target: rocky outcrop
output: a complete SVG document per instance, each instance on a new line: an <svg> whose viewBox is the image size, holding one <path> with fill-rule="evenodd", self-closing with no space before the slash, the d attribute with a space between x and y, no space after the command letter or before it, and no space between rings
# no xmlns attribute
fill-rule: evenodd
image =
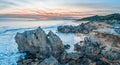
<svg viewBox="0 0 120 65"><path fill-rule="evenodd" d="M107 23L112 24L116 23L120 23L120 13L113 13L115 14L104 15L106 16L101 16L97 15L83 18L76 20L77 21L94 21L99 22L108 21ZM111 20L117 20L119 22L115 22ZM109 20L110 20L111 21L109 21Z"/></svg>
<svg viewBox="0 0 120 65"><path fill-rule="evenodd" d="M100 64L105 65L114 65L114 64L116 65L120 63L120 37L115 35L102 33L97 32L95 33L90 34L90 36L85 38L84 40L84 44L83 45L75 44L75 49L76 51L80 51L79 53L83 54L83 58L87 58L93 62L97 65L102 65Z"/></svg>
<svg viewBox="0 0 120 65"><path fill-rule="evenodd" d="M69 25L71 26L68 25L64 26L60 26L57 28L59 32L66 33L81 33L86 34L92 31L98 29L96 28L98 27L91 22L87 22L89 23L83 23L77 26L73 26Z"/></svg>
<svg viewBox="0 0 120 65"><path fill-rule="evenodd" d="M22 33L17 33L17 35L15 37L16 43L17 41L19 51L22 53L26 53L26 54L25 58L23 58L19 59L18 64L19 65L119 65L120 63L120 37L118 36L106 33L96 32L92 33L91 32L87 38L86 36L84 40L85 41L79 42L84 44L80 44L78 43L74 45L75 50L76 51L72 53L68 53L66 52L64 47L68 48L71 46L67 45L65 47L62 43L61 39L55 34L51 31L47 34L46 34L40 27L35 30L30 31L26 31Z"/></svg>
<svg viewBox="0 0 120 65"><path fill-rule="evenodd" d="M47 55L51 53L51 50L50 45L51 44L47 43L47 36L44 31L40 28L38 28L38 29L30 31L26 31L23 33L17 33L15 37L16 43L17 41L19 51L22 53L26 52L24 53L30 53L34 55L35 53L35 55L40 53L40 54L44 56L49 56Z"/></svg>
<svg viewBox="0 0 120 65"><path fill-rule="evenodd" d="M18 33L16 34L15 39L18 45L18 48L21 53L26 53L25 60L22 61L22 62L26 60L29 61L26 59L31 59L31 61L34 61L35 59L39 59L39 63L42 59L48 58L46 57L54 56L55 58L60 60L61 61L65 55L64 55L66 52L64 48L64 44L63 46L61 39L55 34L51 31L47 34L39 27L40 28L35 29L37 30L26 31L22 33ZM31 65L30 63L29 65Z"/></svg>

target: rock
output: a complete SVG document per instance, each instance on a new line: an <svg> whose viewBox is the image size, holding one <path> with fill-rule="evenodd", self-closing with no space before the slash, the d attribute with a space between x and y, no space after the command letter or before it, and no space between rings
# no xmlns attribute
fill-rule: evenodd
<svg viewBox="0 0 120 65"><path fill-rule="evenodd" d="M18 64L16 65L25 65L32 64L30 63L34 60L30 59L25 59L27 60L23 59L19 59L18 63L17 61Z"/></svg>
<svg viewBox="0 0 120 65"><path fill-rule="evenodd" d="M82 58L83 54L77 53L68 53L66 58L69 59L78 60L81 56Z"/></svg>
<svg viewBox="0 0 120 65"><path fill-rule="evenodd" d="M47 58L40 63L40 65L60 65L60 63L52 56L48 58Z"/></svg>
<svg viewBox="0 0 120 65"><path fill-rule="evenodd" d="M15 37L15 39L18 45L18 49L21 53L24 52L30 53L34 55L38 54L42 54L40 55L44 57L45 56L49 56L49 55L51 51L51 49L49 43L47 43L47 36L43 30L39 27L40 28L38 28L35 30L30 31L26 31L23 33L17 33Z"/></svg>
<svg viewBox="0 0 120 65"><path fill-rule="evenodd" d="M90 63L94 62L96 65L102 65L100 64L107 65L113 65L115 62L115 64L120 62L120 39L119 41L120 37L115 35L103 33L97 32L91 34L87 37L85 37L83 45L79 45L78 43L74 45L75 50L79 53L83 54L83 55L80 59L88 58L85 60L89 60L93 62L90 62ZM80 61L81 64L83 61L78 60ZM89 65L91 64L87 64Z"/></svg>
<svg viewBox="0 0 120 65"><path fill-rule="evenodd" d="M77 26L65 25L67 26L58 26L58 28L57 28L59 32L66 33L79 33L88 34L88 33L93 31L93 30L97 29L97 26L92 23L93 22L89 22L87 23L83 23Z"/></svg>
<svg viewBox="0 0 120 65"><path fill-rule="evenodd" d="M116 31L114 32L118 32L116 33L120 34L120 24L114 24L112 28Z"/></svg>
<svg viewBox="0 0 120 65"><path fill-rule="evenodd" d="M83 47L82 45L82 50L80 50L86 54L93 55L95 55L102 54L106 59L112 62L120 62L120 39L119 41L120 37L115 35L103 33L98 33L100 32L96 33L97 34L90 36L92 37L86 38L85 39L85 43Z"/></svg>
<svg viewBox="0 0 120 65"><path fill-rule="evenodd" d="M81 48L82 47L78 44L75 44L74 46L74 50L78 52L80 52Z"/></svg>
<svg viewBox="0 0 120 65"><path fill-rule="evenodd" d="M74 61L76 60L72 60L67 63L70 65L93 65L94 64L90 59L86 58L81 58L81 59Z"/></svg>
<svg viewBox="0 0 120 65"><path fill-rule="evenodd" d="M51 31L47 34L39 27L40 28L35 29L37 30L26 31L22 33L17 33L15 37L15 39L18 45L18 49L20 52L21 53L26 53L26 55L23 61L28 60L26 59L31 59L33 60L38 59L39 62L44 59L50 57L51 55L55 57L57 60L61 61L65 59L66 52L63 44L62 43L61 39L55 34ZM30 64L28 65L31 65L33 63L38 63L36 62L30 62Z"/></svg>
<svg viewBox="0 0 120 65"><path fill-rule="evenodd" d="M65 52L64 45L62 43L61 39L55 34L51 31L50 31L47 36L48 36L48 40L51 47L52 52L53 56L58 57L59 55L60 57L62 53L63 54Z"/></svg>
<svg viewBox="0 0 120 65"><path fill-rule="evenodd" d="M110 64L104 61L100 60L96 62L96 65L110 65Z"/></svg>
<svg viewBox="0 0 120 65"><path fill-rule="evenodd" d="M67 65L65 64L72 65L112 65L116 64L116 65L120 63L120 37L118 36L106 33L97 32L91 33L90 32L89 36L84 38L84 41L79 42L84 44L82 44L82 45L78 43L74 45L74 48L76 52L71 53L67 53L65 50L65 48L69 48L71 46L67 45L63 46L61 39L55 34L51 31L47 34L40 28L37 28L39 29L28 31L26 31L22 33L17 33L17 35L15 37L16 43L17 41L19 51L22 53L26 53L26 54L25 58L19 59L18 64L19 65ZM90 24L85 24L87 25L82 24L75 30L79 30L81 32L84 28L88 28ZM89 29L85 31L92 31L92 28ZM71 30L75 32L77 31L73 30ZM82 25L82 29L81 27Z"/></svg>
<svg viewBox="0 0 120 65"><path fill-rule="evenodd" d="M66 48L64 49L70 49L70 45L68 44L63 46Z"/></svg>
<svg viewBox="0 0 120 65"><path fill-rule="evenodd" d="M92 41L90 38L86 37L84 40L84 44L85 45L81 46L81 50L80 51L86 55L96 55L100 53L103 48L104 47L100 44L102 43Z"/></svg>
<svg viewBox="0 0 120 65"><path fill-rule="evenodd" d="M102 52L101 52L107 59L112 61L115 60L117 61L118 59L120 62L120 49L114 49L112 48L108 50L102 50Z"/></svg>
<svg viewBox="0 0 120 65"><path fill-rule="evenodd" d="M86 58L82 58L81 60L80 58L79 65L92 65L92 61L90 59Z"/></svg>

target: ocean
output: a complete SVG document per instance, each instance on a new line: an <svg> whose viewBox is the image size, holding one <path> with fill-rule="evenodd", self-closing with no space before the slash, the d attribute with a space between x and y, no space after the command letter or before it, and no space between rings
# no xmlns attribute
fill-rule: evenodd
<svg viewBox="0 0 120 65"><path fill-rule="evenodd" d="M50 30L52 31L60 37L64 45L69 44L71 46L70 49L66 50L69 54L71 52L75 52L74 49L74 44L80 41L81 39L73 34L71 33L67 34L58 32L57 30L57 26L64 25L78 25L70 20L53 20L51 21L0 21L0 65L17 65L17 63L16 63L20 56L21 58L24 54L19 53L19 52L17 48L18 47L16 42L15 41L14 36L15 38L16 33L19 32L21 33L28 30L32 30L35 29L40 26L42 29L43 27L43 29L47 34Z"/></svg>

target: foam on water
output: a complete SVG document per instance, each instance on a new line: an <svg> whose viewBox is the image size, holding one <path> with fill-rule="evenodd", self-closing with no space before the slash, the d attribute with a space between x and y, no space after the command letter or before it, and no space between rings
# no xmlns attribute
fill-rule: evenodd
<svg viewBox="0 0 120 65"><path fill-rule="evenodd" d="M77 37L73 34L65 34L57 32L57 26L61 25L65 25L67 24L72 25L76 25L75 23L69 22L58 22L57 24L53 24L48 26L44 25L46 26L43 25L43 27L41 24L44 22L40 23L42 22L39 22L40 25L35 26L37 25L31 25L31 28L30 26L26 27L28 26L23 27L25 26L20 27L22 26L11 26L7 25L8 26L4 25L6 26L0 26L0 65L14 65L18 64L16 62L18 59L22 54L18 53L19 52L17 48L18 47L16 41L15 43L14 36L15 36L17 32L24 32L24 31L36 29L37 27L41 26L46 33L48 33L50 30L57 34L61 39L64 45L68 44L72 47L66 51L69 52L74 52L73 50L74 46L73 48L74 43L77 43L78 42ZM31 23L32 22L27 22L29 23L26 23L23 25L27 24L27 25ZM47 23L46 21L44 24ZM12 25L14 23L10 24Z"/></svg>

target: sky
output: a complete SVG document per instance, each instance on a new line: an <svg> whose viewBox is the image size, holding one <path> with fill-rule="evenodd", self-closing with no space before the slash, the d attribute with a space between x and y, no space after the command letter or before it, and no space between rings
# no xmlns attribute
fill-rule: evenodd
<svg viewBox="0 0 120 65"><path fill-rule="evenodd" d="M93 15L103 15L115 13L120 13L120 0L0 0L0 20L9 19L7 20L12 19L20 20L18 19L25 20L35 20L46 19L44 20L49 19L60 19L67 18L65 19L74 18L80 18Z"/></svg>

